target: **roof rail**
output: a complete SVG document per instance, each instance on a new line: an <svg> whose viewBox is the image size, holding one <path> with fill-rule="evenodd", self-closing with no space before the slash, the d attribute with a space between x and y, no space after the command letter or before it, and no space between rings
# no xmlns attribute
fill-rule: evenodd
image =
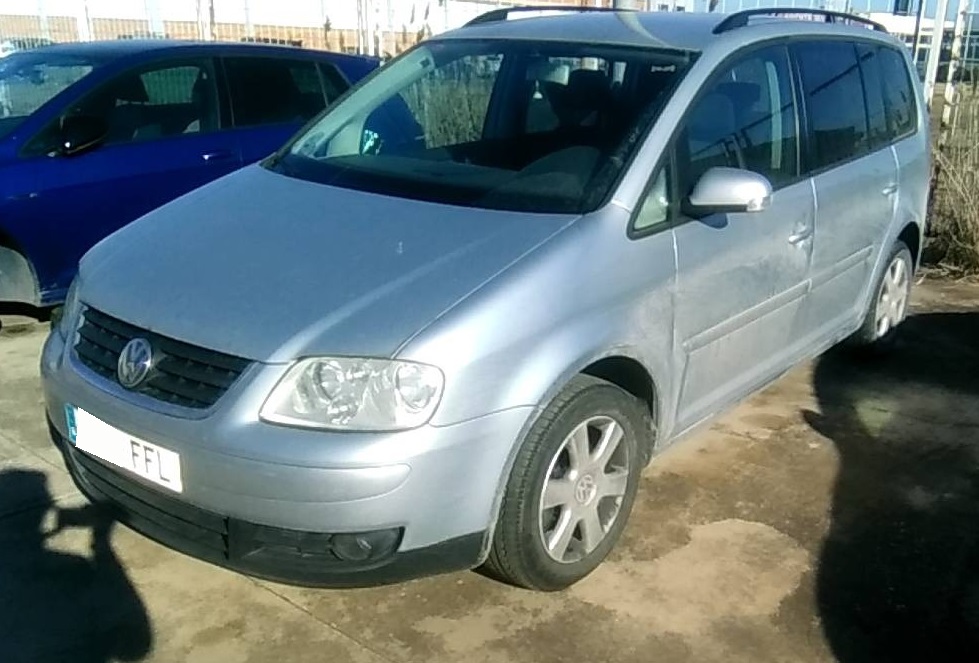
<svg viewBox="0 0 979 663"><path fill-rule="evenodd" d="M807 17L811 20L815 21L822 17L822 22L831 23L843 23L859 24L877 31L887 32L886 28L879 23L856 15L833 11L819 9L797 8L756 8L740 11L729 15L712 30L715 35L735 29L747 26L749 19L755 16L784 17Z"/></svg>
<svg viewBox="0 0 979 663"><path fill-rule="evenodd" d="M575 13L598 12L612 12L635 11L630 9L587 6L537 5L539 6L516 6L491 10L480 15L466 23L463 27L467 27L508 20L510 14L529 12L571 12Z"/></svg>

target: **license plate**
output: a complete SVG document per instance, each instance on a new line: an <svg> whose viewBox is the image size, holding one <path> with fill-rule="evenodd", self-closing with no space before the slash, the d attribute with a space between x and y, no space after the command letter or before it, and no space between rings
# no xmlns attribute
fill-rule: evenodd
<svg viewBox="0 0 979 663"><path fill-rule="evenodd" d="M65 410L70 443L80 450L90 454L174 492L181 493L183 488L179 455L175 452L137 438L117 429L78 407L66 404Z"/></svg>

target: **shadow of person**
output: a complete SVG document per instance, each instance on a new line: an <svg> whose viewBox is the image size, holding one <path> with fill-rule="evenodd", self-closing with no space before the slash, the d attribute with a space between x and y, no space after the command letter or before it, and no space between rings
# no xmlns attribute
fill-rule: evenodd
<svg viewBox="0 0 979 663"><path fill-rule="evenodd" d="M152 636L149 618L142 602L111 547L110 536L114 522L106 510L93 505L64 511L55 506L56 523L52 532L43 531L46 511L43 506L51 503L44 473L15 469L0 472L0 496L12 497L17 503L39 505L31 509L0 517L0 661L6 663L47 662L96 663L142 660L152 649ZM48 549L46 538L72 526L91 530L91 553L89 557Z"/></svg>
<svg viewBox="0 0 979 663"><path fill-rule="evenodd" d="M835 443L840 463L833 494L831 527L822 548L817 577L817 602L824 632L836 658L844 663L871 661L972 661L979 653L979 313L937 313L914 316L905 322L899 347L889 358L863 362L842 351L831 352L818 361L813 381L821 413L804 413L811 426Z"/></svg>

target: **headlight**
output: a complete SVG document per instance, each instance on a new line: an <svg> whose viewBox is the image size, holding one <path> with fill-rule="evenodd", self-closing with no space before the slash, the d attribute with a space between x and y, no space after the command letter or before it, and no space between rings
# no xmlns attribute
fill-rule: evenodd
<svg viewBox="0 0 979 663"><path fill-rule="evenodd" d="M60 312L56 321L54 321L57 331L62 338L66 339L74 330L79 315L81 310L81 305L78 294L79 288L79 280L77 276L71 284Z"/></svg>
<svg viewBox="0 0 979 663"><path fill-rule="evenodd" d="M275 387L263 406L260 415L263 420L275 423L325 429L387 431L410 429L426 424L438 405L443 389L443 376L439 368L411 362L361 358L321 357L301 360L291 368Z"/></svg>

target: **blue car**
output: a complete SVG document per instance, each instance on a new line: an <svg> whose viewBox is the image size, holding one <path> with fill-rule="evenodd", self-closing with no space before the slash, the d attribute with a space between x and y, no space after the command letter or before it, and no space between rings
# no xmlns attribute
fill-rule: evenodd
<svg viewBox="0 0 979 663"><path fill-rule="evenodd" d="M59 45L11 54L0 61L0 304L42 308L62 303L81 256L101 239L164 203L272 153L309 120L381 63L373 58L275 46L244 44L122 40L111 42Z"/></svg>

